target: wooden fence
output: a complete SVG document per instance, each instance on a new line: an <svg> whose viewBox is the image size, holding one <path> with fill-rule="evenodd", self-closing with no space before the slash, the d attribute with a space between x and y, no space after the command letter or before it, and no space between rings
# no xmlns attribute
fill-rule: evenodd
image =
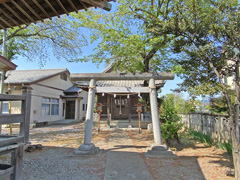
<svg viewBox="0 0 240 180"><path fill-rule="evenodd" d="M10 124L19 123L20 125L20 129L18 134L12 135L5 134L1 133L0 136L0 156L3 155L10 154L11 156L11 163L7 164L0 164L0 179L4 177L9 176L11 180L21 180L22 178L23 155L24 146L29 140L29 129L30 117L31 95L31 89L27 88L23 88L23 95L12 95L0 94L0 101L21 101L22 103L21 110L21 114L0 114L0 125L6 124Z"/></svg>

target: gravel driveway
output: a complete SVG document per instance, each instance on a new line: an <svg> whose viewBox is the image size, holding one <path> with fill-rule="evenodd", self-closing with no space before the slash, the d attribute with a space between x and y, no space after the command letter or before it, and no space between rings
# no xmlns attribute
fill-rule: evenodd
<svg viewBox="0 0 240 180"><path fill-rule="evenodd" d="M72 154L73 150L83 143L84 133L84 124L78 123L80 124L47 126L30 130L30 140L32 144L41 144L44 146L43 150L31 152L32 153L25 152L24 157L24 175L23 180L103 180L112 179L106 176L112 173L106 173L107 164L108 158L110 158L109 152L121 151L123 153L126 160L131 161L131 156L126 156L127 153L135 153L139 156L146 169L151 175L154 180L169 179L169 180L180 179L186 180L193 179L211 179L218 180L235 178L225 176L225 172L228 167L232 167L232 163L229 156L225 152L214 147L208 147L200 143L196 143L190 146L187 146L178 151L173 152L179 156L179 158L167 158L145 157L146 147L149 147L153 142L153 134L143 129L140 135L137 130L128 131L118 130L107 130L101 131L98 135L97 130L93 130L92 141L95 145L104 150L98 156L89 156L85 157L79 156L75 156ZM128 167L128 177L134 177L131 179L137 179L133 175L137 169L133 165ZM113 170L117 173L120 168L116 166L117 168ZM124 137L122 139L113 137ZM129 163L124 165L124 166L131 165ZM125 164L118 162L116 161L116 163ZM130 175L129 172L134 172ZM126 144L128 141L130 145Z"/></svg>

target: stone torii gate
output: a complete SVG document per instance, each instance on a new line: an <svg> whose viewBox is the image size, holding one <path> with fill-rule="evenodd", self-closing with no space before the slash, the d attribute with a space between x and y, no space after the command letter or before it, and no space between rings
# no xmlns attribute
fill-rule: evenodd
<svg viewBox="0 0 240 180"><path fill-rule="evenodd" d="M153 127L154 141L154 146L159 147L156 149L165 149L162 143L161 136L159 116L158 110L157 97L157 93L156 89L155 80L174 80L174 74L165 72L160 72L158 73L137 73L133 74L129 73L88 73L75 73L71 74L71 79L74 81L90 81L89 85L89 89L87 109L86 117L85 122L85 126L84 143L80 145L77 149L74 150L74 154L83 155L97 154L100 149L91 143L92 131L93 117L95 98L95 93L100 92L105 92L114 91L113 87L96 87L96 81L101 80L145 80L149 81L149 87L118 87L115 91L117 93L149 93L150 97L151 112L152 118Z"/></svg>

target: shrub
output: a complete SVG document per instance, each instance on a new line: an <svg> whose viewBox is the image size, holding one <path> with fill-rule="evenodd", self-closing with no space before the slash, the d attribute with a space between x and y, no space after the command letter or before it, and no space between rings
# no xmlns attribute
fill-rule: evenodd
<svg viewBox="0 0 240 180"><path fill-rule="evenodd" d="M179 137L178 133L180 129L181 130L183 126L183 123L181 123L181 119L177 114L176 107L175 109L174 102L174 96L173 96L170 94L169 94L164 97L161 108L161 112L160 119L162 119L164 121L161 126L162 138L166 140L166 141L168 145L171 140L177 140L175 141L179 142Z"/></svg>
<svg viewBox="0 0 240 180"><path fill-rule="evenodd" d="M209 135L206 135L201 132L195 131L191 129L189 129L188 133L191 137L200 142L205 143L209 145L212 145L211 139Z"/></svg>
<svg viewBox="0 0 240 180"><path fill-rule="evenodd" d="M231 156L232 156L232 144L230 143L228 143L224 141L223 143L219 143L221 142L217 143L217 147L225 151Z"/></svg>

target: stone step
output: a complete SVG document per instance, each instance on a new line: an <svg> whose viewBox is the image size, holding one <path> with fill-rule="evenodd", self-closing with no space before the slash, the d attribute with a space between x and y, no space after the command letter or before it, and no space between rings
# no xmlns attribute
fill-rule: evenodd
<svg viewBox="0 0 240 180"><path fill-rule="evenodd" d="M166 151L162 151L152 150L148 150L147 154L144 155L147 157L165 157L178 158L178 156L173 153L173 152L168 150Z"/></svg>
<svg viewBox="0 0 240 180"><path fill-rule="evenodd" d="M110 127L117 128L127 128L129 127L129 123L128 120L112 120L110 123ZM141 121L141 125L140 123L142 129L147 129L148 125L149 124L153 122L150 121ZM138 121L131 121L130 125L131 125L132 128L138 128L139 126ZM100 121L100 127L108 127L107 122L108 121ZM94 127L97 127L98 126L98 122L94 121L93 124Z"/></svg>

